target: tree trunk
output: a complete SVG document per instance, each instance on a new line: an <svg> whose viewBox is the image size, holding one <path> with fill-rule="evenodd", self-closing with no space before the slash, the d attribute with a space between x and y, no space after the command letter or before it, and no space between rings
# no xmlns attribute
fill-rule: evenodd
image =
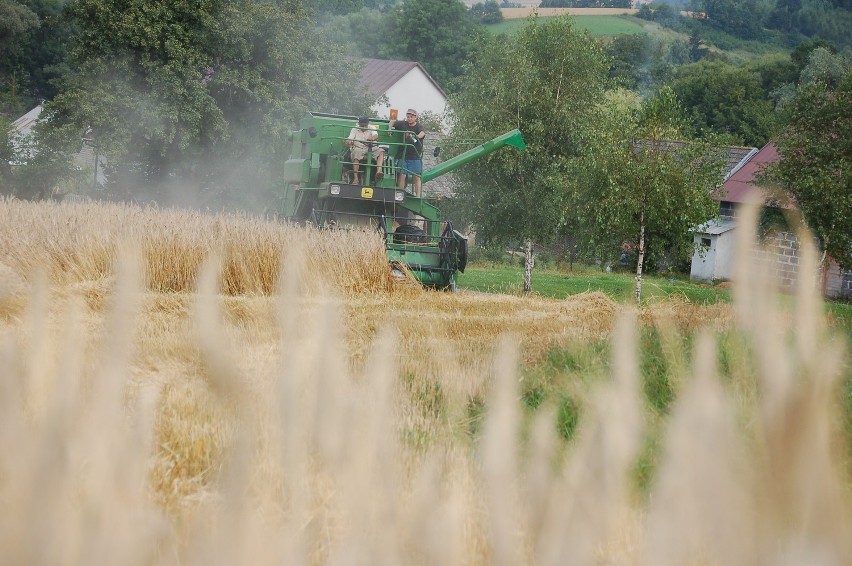
<svg viewBox="0 0 852 566"><path fill-rule="evenodd" d="M641 296L642 271L644 259L645 247L645 243L644 239L645 235L645 212L644 207L640 215L640 231L637 254L638 258L636 271L635 286L635 297L637 304L640 304Z"/></svg>
<svg viewBox="0 0 852 566"><path fill-rule="evenodd" d="M525 242L525 257L524 280L524 286L523 291L527 293L532 291L531 275L534 264L532 240L527 239Z"/></svg>
<svg viewBox="0 0 852 566"><path fill-rule="evenodd" d="M824 297L826 293L828 280L828 271L827 250L829 239L826 237L818 266L818 274L821 294Z"/></svg>

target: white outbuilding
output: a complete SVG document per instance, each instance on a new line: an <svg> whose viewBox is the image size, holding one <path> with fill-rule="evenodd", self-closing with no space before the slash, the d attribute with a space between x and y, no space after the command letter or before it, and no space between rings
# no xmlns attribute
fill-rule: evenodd
<svg viewBox="0 0 852 566"><path fill-rule="evenodd" d="M704 281L721 280L728 280L733 278L733 273L735 245L735 233L736 221L731 219L713 219L695 229L694 240L697 250L692 259L690 276L692 280Z"/></svg>
<svg viewBox="0 0 852 566"><path fill-rule="evenodd" d="M356 62L362 64L361 84L376 100L371 109L381 118L388 118L390 108L399 109L401 118L407 108L415 108L419 113L428 112L442 118L447 108L447 96L443 89L426 71L419 62L362 58L351 58Z"/></svg>

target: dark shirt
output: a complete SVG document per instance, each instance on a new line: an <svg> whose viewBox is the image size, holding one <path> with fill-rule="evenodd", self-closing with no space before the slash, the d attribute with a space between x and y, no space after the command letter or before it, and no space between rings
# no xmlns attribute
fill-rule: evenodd
<svg viewBox="0 0 852 566"><path fill-rule="evenodd" d="M405 154L404 160L417 160L421 159L423 148L423 140L417 137L424 130L418 121L414 126L410 126L406 120L395 121L393 128L395 130L412 132L414 136L414 140L406 139Z"/></svg>

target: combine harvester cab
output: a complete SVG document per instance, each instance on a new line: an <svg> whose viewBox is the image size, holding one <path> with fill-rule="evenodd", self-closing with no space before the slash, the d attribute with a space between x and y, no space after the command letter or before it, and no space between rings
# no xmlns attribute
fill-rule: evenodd
<svg viewBox="0 0 852 566"><path fill-rule="evenodd" d="M408 144L405 131L389 130L389 120L371 119L371 124L378 127L378 140L372 144L384 147L385 156L380 175L370 153L360 165L360 183L350 183L351 160L345 141L358 122L356 117L311 112L301 120L299 129L290 133L291 153L284 166L282 215L292 222L309 222L324 228L343 227L375 229L382 232L391 268L400 275L407 270L424 286L440 289L454 288L456 272L464 272L467 260L467 239L442 217L440 211L429 198L416 197L410 184L403 188L397 188L397 178L402 162L401 155ZM523 151L526 147L519 130L513 130L446 161L421 174L422 183L445 174L467 163L508 145Z"/></svg>

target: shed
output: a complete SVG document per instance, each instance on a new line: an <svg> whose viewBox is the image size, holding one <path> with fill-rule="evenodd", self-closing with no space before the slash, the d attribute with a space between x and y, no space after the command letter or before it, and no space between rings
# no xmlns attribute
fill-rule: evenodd
<svg viewBox="0 0 852 566"><path fill-rule="evenodd" d="M701 251L692 257L691 280L731 279L736 275L732 272L734 244L737 237L736 220L739 206L746 203L762 203L763 207L791 209L795 208L795 203L791 198L780 202L773 192L759 185L759 173L769 165L781 159L775 145L770 142L758 151L749 155L748 160L726 178L724 184L710 196L720 203L719 220L712 220L695 229L695 240ZM751 250L751 259L765 264L779 281L781 288L789 290L795 288L798 278L799 250L798 235L792 232L778 232L767 235L762 243L762 249ZM826 296L837 297L852 297L852 272L840 270L836 261L829 259L823 283L823 291Z"/></svg>
<svg viewBox="0 0 852 566"><path fill-rule="evenodd" d="M735 249L735 232L736 222L732 220L713 219L698 227L694 232L694 240L697 251L692 259L690 276L691 280L708 281L723 279L731 279L733 275L733 257Z"/></svg>

